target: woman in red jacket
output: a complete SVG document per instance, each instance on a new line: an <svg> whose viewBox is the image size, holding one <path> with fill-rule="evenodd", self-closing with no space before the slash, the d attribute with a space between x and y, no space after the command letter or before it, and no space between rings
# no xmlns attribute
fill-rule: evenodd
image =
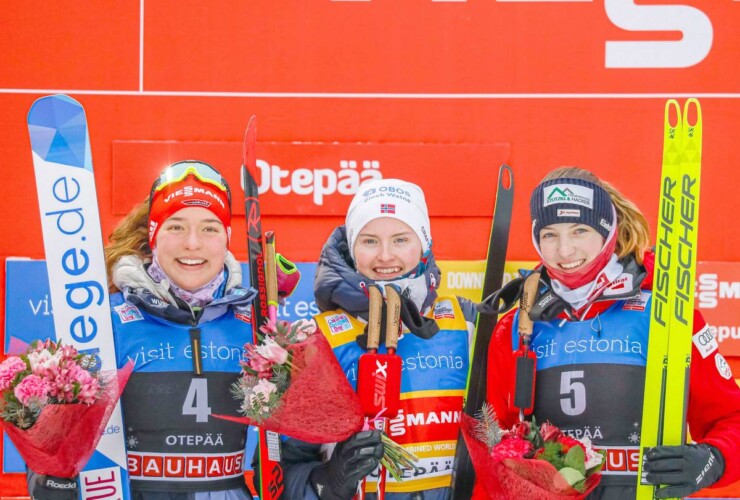
<svg viewBox="0 0 740 500"><path fill-rule="evenodd" d="M568 167L554 170L534 189L530 204L533 242L542 260L540 286L530 317L535 320L530 349L538 356L533 413L539 423L548 420L575 438L589 437L596 447L606 450L606 460L601 483L588 499L635 499L651 298L653 255L649 250L649 225L637 207L609 184L583 169ZM706 487L727 485L740 478L740 391L701 314L695 310L688 412L689 431L695 443L679 446L658 446L647 452L644 470L650 483L664 485L656 490L656 498L682 497ZM518 310L509 313L496 325L489 353L488 399L504 426L510 426L519 419L519 409L513 406L515 359L519 345ZM516 296L522 280L515 280L499 293L500 298Z"/></svg>

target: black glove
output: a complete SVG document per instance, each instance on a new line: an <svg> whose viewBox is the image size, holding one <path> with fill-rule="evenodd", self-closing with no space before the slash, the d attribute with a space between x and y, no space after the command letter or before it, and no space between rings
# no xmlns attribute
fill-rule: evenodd
<svg viewBox="0 0 740 500"><path fill-rule="evenodd" d="M705 444L689 444L678 446L658 446L650 449L644 454L643 474L648 483L659 485L667 485L656 489L655 498L681 498L713 484L720 479L724 471L724 460L718 449L713 446Z"/></svg>
<svg viewBox="0 0 740 500"><path fill-rule="evenodd" d="M34 500L77 500L78 496L78 487L77 478L61 478L45 475L41 475L29 470L27 473L27 484L30 497Z"/></svg>
<svg viewBox="0 0 740 500"><path fill-rule="evenodd" d="M310 475L310 483L319 498L323 500L348 500L353 497L361 480L376 469L384 453L384 449L381 438L381 432L376 430L360 432L337 445L330 459L326 462L314 468Z"/></svg>

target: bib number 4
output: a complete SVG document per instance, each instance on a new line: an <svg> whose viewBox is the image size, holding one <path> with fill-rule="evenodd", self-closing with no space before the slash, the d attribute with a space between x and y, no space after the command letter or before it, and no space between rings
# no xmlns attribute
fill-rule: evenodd
<svg viewBox="0 0 740 500"><path fill-rule="evenodd" d="M208 404L208 392L207 379L203 378L193 378L187 392L182 408L182 415L195 415L197 423L204 423L208 422L208 417L211 413L211 408Z"/></svg>

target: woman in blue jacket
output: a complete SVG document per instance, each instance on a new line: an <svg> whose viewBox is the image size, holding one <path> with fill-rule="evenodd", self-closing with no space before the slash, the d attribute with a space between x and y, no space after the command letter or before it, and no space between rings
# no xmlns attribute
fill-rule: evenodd
<svg viewBox="0 0 740 500"><path fill-rule="evenodd" d="M387 434L420 457L417 470L405 470L402 483L388 478L386 497L390 499L443 499L449 497L452 466L469 363L469 337L475 317L474 305L470 301L456 297L438 297L436 290L439 285L440 273L433 256L429 218L423 192L417 185L396 179L382 179L362 184L350 205L344 225L335 229L322 250L314 284L314 294L321 313L314 319L330 343L351 384L356 387L358 358L365 352L368 309L367 288L374 284L393 284L399 287L405 307L402 314L403 332L397 351L403 362L400 414L388 421ZM378 431L365 431L335 446L318 447L290 439L284 442L283 457L287 497L293 499L350 499L366 475L368 498L375 498L378 460L384 451ZM382 340L379 352L385 352Z"/></svg>

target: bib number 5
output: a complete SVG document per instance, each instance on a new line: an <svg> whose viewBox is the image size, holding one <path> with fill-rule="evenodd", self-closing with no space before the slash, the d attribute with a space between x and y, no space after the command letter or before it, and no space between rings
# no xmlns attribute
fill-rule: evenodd
<svg viewBox="0 0 740 500"><path fill-rule="evenodd" d="M570 416L574 416L582 414L586 408L586 391L584 383L579 381L584 378L584 371L568 371L561 374L560 389L561 398L560 403L561 409L563 413Z"/></svg>

